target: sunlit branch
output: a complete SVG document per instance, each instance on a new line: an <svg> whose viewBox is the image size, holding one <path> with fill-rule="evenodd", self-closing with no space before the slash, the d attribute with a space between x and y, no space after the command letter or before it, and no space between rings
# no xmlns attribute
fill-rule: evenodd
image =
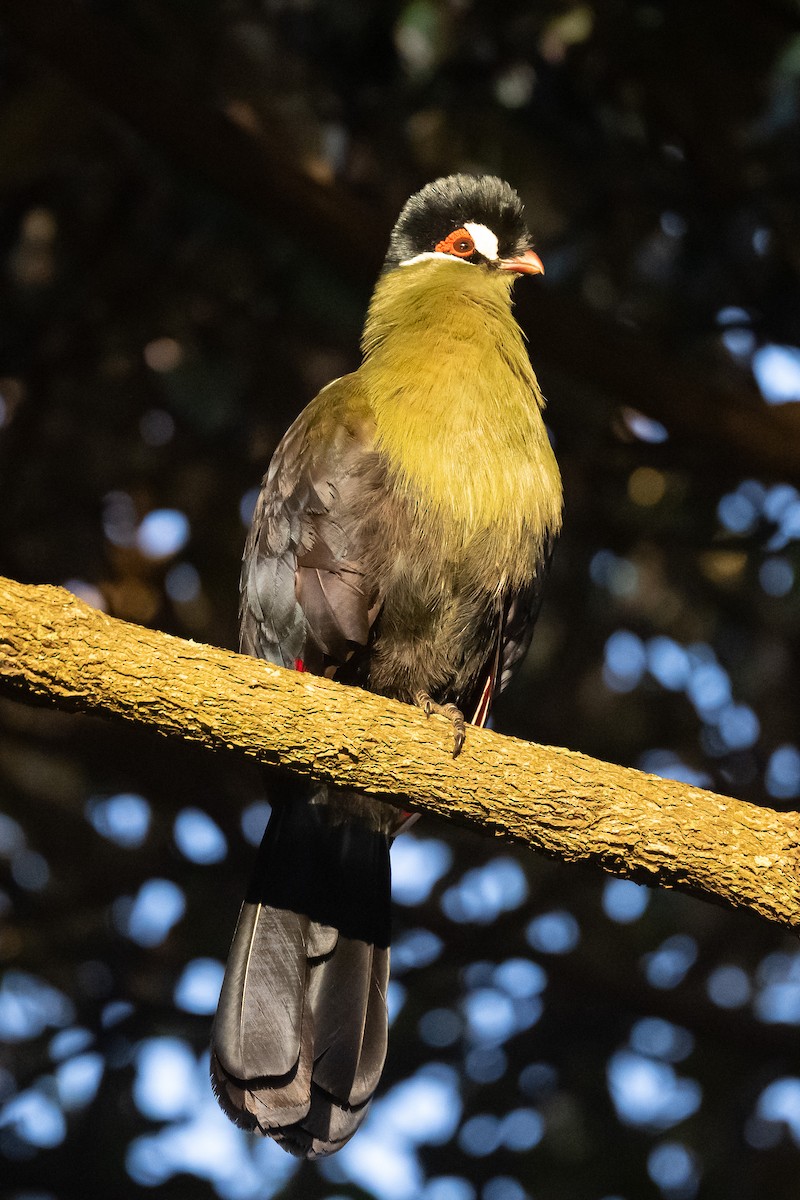
<svg viewBox="0 0 800 1200"><path fill-rule="evenodd" d="M28 586L0 578L0 691L22 700L44 701L63 709L120 718L163 735L182 738L216 752L234 751L263 763L359 789L402 806L434 813L566 861L593 863L614 874L683 891L757 913L790 928L800 928L800 882L797 817L589 758L573 751L532 744L471 728L461 757L452 760L450 722L352 688L130 624L96 611L61 588Z"/></svg>

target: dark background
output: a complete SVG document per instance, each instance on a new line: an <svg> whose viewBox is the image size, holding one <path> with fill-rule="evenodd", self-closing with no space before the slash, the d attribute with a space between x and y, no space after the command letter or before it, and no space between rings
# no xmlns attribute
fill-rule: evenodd
<svg viewBox="0 0 800 1200"><path fill-rule="evenodd" d="M614 3L331 0L0 0L0 572L24 582L59 582L115 615L213 644L235 646L238 561L254 493L278 437L322 383L356 365L362 313L399 205L426 180L454 170L492 170L521 191L548 275L516 288L566 487L566 521L532 653L497 715L496 727L786 809L797 807L800 418L800 14L789 0ZM205 1048L220 970L266 809L258 773L118 726L0 701L0 1101L0 1194L16 1200L165 1197L422 1200L791 1200L798 1195L800 959L795 939L752 917L539 859L426 819L396 847L395 1018L381 1095L365 1128L327 1167L299 1166L270 1144L239 1136L216 1111L206 1078Z"/></svg>

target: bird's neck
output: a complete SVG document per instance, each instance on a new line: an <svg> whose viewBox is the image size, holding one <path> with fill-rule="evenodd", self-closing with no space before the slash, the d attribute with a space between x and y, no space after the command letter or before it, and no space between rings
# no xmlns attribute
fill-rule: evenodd
<svg viewBox="0 0 800 1200"><path fill-rule="evenodd" d="M466 531L497 528L509 543L541 543L558 530L561 516L561 482L541 412L544 403L519 328L511 313L510 277L457 262L427 261L393 270L379 281L372 300L363 335L364 362L359 372L375 417L377 443L395 472L397 484L444 519L450 517Z"/></svg>

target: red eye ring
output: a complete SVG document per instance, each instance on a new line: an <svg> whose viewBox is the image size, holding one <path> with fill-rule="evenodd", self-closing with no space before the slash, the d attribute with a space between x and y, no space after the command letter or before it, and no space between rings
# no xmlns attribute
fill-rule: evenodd
<svg viewBox="0 0 800 1200"><path fill-rule="evenodd" d="M453 231L435 246L435 252L449 254L461 258L469 258L475 251L475 243L467 230L462 227Z"/></svg>

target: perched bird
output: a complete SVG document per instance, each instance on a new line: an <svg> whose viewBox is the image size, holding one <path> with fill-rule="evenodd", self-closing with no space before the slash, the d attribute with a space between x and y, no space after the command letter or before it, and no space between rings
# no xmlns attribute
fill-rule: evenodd
<svg viewBox="0 0 800 1200"><path fill-rule="evenodd" d="M456 755L463 742L465 721L481 725L530 643L551 548L561 521L561 481L542 415L543 399L511 309L511 287L517 275L542 273L515 190L497 178L456 175L431 182L405 204L392 233L386 262L370 303L362 340L363 362L357 371L327 385L299 416L277 448L264 480L245 548L241 580L241 650L280 665L330 676L450 717ZM212 1036L212 1081L222 1107L237 1124L273 1137L292 1153L311 1158L333 1153L356 1132L377 1086L386 1056L390 905L389 845L405 819L398 809L341 788L285 781L275 801L232 944Z"/></svg>

